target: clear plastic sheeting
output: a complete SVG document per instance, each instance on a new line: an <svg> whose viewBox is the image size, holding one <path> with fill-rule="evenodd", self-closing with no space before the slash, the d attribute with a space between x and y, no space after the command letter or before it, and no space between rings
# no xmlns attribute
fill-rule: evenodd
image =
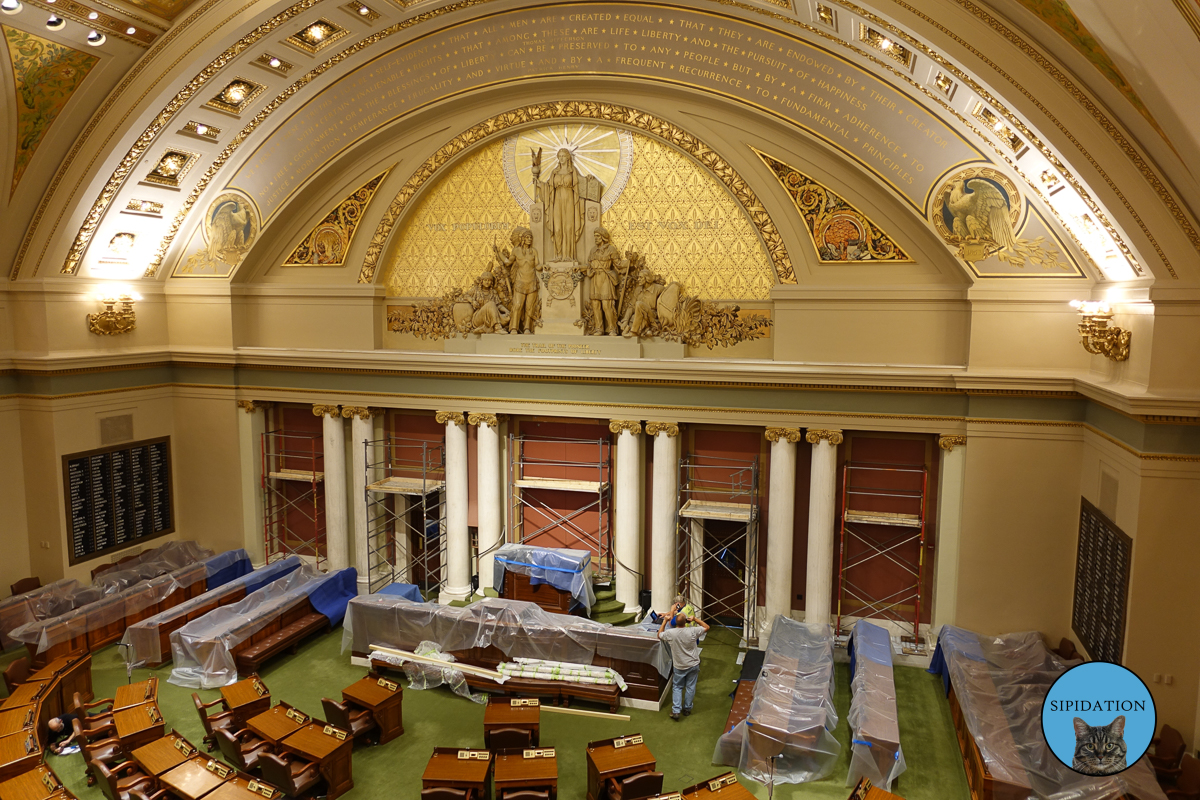
<svg viewBox="0 0 1200 800"><path fill-rule="evenodd" d="M841 746L832 733L838 720L833 700L834 682L833 639L831 626L796 622L779 614L774 622L762 669L754 687L754 696L747 719L719 738L713 757L714 763L737 766L746 777L763 784L800 783L819 780L827 776L834 768Z"/></svg>
<svg viewBox="0 0 1200 800"><path fill-rule="evenodd" d="M62 579L33 591L9 597L0 602L0 644L6 650L21 643L11 637L11 632L17 628L40 619L44 619L65 613L73 608L72 598L83 588L79 581L72 579Z"/></svg>
<svg viewBox="0 0 1200 800"><path fill-rule="evenodd" d="M510 677L519 677L543 680L555 680L573 683L600 685L616 685L624 692L628 686L621 675L608 667L596 667L586 664L580 664L534 659L520 658L512 662L500 663L496 670Z"/></svg>
<svg viewBox="0 0 1200 800"><path fill-rule="evenodd" d="M631 628L618 628L583 618L550 613L531 603L506 599L486 598L461 608L428 603L414 603L399 597L377 594L351 599L343 627L342 649L365 655L373 644L411 650L424 641L436 642L444 653L495 646L509 659L524 658L590 664L596 654L616 659L652 664L664 678L670 674L670 655L653 633Z"/></svg>
<svg viewBox="0 0 1200 800"><path fill-rule="evenodd" d="M392 654L376 651L372 651L371 658L402 668L410 683L408 689L421 690L436 688L444 685L449 687L454 693L480 704L487 704L487 693L471 693L462 670L453 667L417 662ZM413 652L418 655L450 662L455 662L454 656L441 651L436 643L425 641L419 644Z"/></svg>
<svg viewBox="0 0 1200 800"><path fill-rule="evenodd" d="M851 760L846 786L855 786L862 777L868 777L873 785L889 790L894 779L906 770L906 765L899 741L898 718L890 640L887 630L863 619L854 625L848 648L850 652L852 698L848 718L851 735Z"/></svg>
<svg viewBox="0 0 1200 800"><path fill-rule="evenodd" d="M147 580L214 557L213 551L206 549L191 541L183 541L168 543L140 554L134 559L97 575L92 586L99 589L105 596L119 593L141 581Z"/></svg>
<svg viewBox="0 0 1200 800"><path fill-rule="evenodd" d="M964 722L992 779L1026 789L1043 800L1115 800L1126 796L1143 800L1164 800L1165 796L1145 756L1123 773L1110 777L1081 776L1056 760L1044 738L1041 726L1041 706L1052 684L1066 669L1066 665L1046 648L1038 632L985 636L948 625L942 629L930 671L948 676Z"/></svg>
<svg viewBox="0 0 1200 800"><path fill-rule="evenodd" d="M238 678L233 649L277 619L285 611L322 588L328 582L344 582L344 573L353 573L352 569L325 574L317 572L309 565L303 565L283 578L269 584L238 602L216 609L173 632L170 637L174 667L168 682L183 687L208 689L217 688L236 682Z"/></svg>
<svg viewBox="0 0 1200 800"><path fill-rule="evenodd" d="M131 649L127 656L133 664L160 664L166 655L161 650L160 627L169 621L182 619L198 610L215 603L220 605L223 598L228 598L244 587L249 594L299 568L302 562L298 556L291 556L286 559L267 565L172 607L128 627L121 641ZM242 550L230 552L246 553Z"/></svg>
<svg viewBox="0 0 1200 800"><path fill-rule="evenodd" d="M106 594L93 601L58 616L25 624L11 633L12 638L24 643L37 653L44 653L57 645L73 643L71 650L112 641L119 637L115 634L123 632L126 620L157 606L178 592L184 592L207 578L203 563L192 563L149 580L142 580L120 591Z"/></svg>
<svg viewBox="0 0 1200 800"><path fill-rule="evenodd" d="M562 591L569 592L578 603L589 609L596 603L591 581L591 551L560 548L547 548L511 543L502 545L496 552L494 559L494 586L503 586L505 570L529 576L531 585L548 584Z"/></svg>

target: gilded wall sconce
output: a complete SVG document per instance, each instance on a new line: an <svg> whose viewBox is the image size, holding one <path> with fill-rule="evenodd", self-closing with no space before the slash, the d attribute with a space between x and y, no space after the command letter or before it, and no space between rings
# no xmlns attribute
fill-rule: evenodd
<svg viewBox="0 0 1200 800"><path fill-rule="evenodd" d="M113 292L96 294L96 299L104 305L104 310L87 315L88 328L94 335L116 335L131 332L136 328L136 318L132 303L141 299L140 294L124 291L119 293Z"/></svg>
<svg viewBox="0 0 1200 800"><path fill-rule="evenodd" d="M1091 354L1104 356L1114 361L1128 360L1131 332L1110 324L1113 317L1113 312L1107 303L1075 300L1069 304L1078 310L1081 316L1078 327L1084 349Z"/></svg>

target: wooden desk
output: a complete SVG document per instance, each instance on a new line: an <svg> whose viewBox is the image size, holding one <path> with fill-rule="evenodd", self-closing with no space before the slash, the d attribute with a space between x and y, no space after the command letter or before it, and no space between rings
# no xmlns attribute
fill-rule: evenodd
<svg viewBox="0 0 1200 800"><path fill-rule="evenodd" d="M298 715L303 713L282 705L277 705L267 711L251 718L246 721L246 727L261 738L266 740L277 746L286 737L290 735L309 722L312 718L304 714L301 721L288 716L288 711Z"/></svg>
<svg viewBox="0 0 1200 800"><path fill-rule="evenodd" d="M0 781L5 781L33 768L42 762L43 752L38 738L34 731L24 731L6 736L0 737Z"/></svg>
<svg viewBox="0 0 1200 800"><path fill-rule="evenodd" d="M68 709L72 706L74 693L79 692L83 701L88 702L94 699L91 677L91 654L77 654L57 657L29 677L31 682L59 680L59 685L53 689L59 696L59 711L50 716L56 716L64 709Z"/></svg>
<svg viewBox="0 0 1200 800"><path fill-rule="evenodd" d="M503 791L525 788L548 789L551 800L555 800L557 796L557 782L558 770L556 752L552 748L547 750L507 750L496 753L493 779L496 796L502 796ZM525 753L543 754L526 758Z"/></svg>
<svg viewBox="0 0 1200 800"><path fill-rule="evenodd" d="M525 705L513 706L511 698L490 698L485 710L484 721L484 745L490 747L490 736L492 731L498 728L519 728L531 731L531 745L536 748L539 743L540 715L540 705L536 699L532 699L536 705Z"/></svg>
<svg viewBox="0 0 1200 800"><path fill-rule="evenodd" d="M7 736L28 729L34 728L38 721L38 703L0 711L0 736Z"/></svg>
<svg viewBox="0 0 1200 800"><path fill-rule="evenodd" d="M159 776L158 780L175 795L183 800L198 800L222 785L226 781L217 772L209 769L210 764L229 771L229 775L235 774L233 768L220 762L199 755L188 760Z"/></svg>
<svg viewBox="0 0 1200 800"><path fill-rule="evenodd" d="M368 676L343 689L342 696L343 700L370 710L380 729L379 743L383 744L403 734L402 711L403 690L398 681L390 681L384 678L373 678ZM382 680L386 685L379 685Z"/></svg>
<svg viewBox="0 0 1200 800"><path fill-rule="evenodd" d="M654 770L657 762L649 750L641 740L641 734L632 734L628 736L588 743L587 752L587 769L588 773L587 794L588 800L601 800L607 796L604 786L604 781L610 778L622 778L631 775Z"/></svg>
<svg viewBox="0 0 1200 800"><path fill-rule="evenodd" d="M164 719L155 702L148 702L115 711L113 715L117 736L126 752L129 752L164 736L165 730Z"/></svg>
<svg viewBox="0 0 1200 800"><path fill-rule="evenodd" d="M326 797L332 800L354 787L351 761L353 738L349 732L315 723L309 723L281 741L280 748L292 752L307 760L318 764L320 773L327 783ZM327 727L332 730L329 734L325 732Z"/></svg>
<svg viewBox="0 0 1200 800"><path fill-rule="evenodd" d="M7 710L20 706L33 704L43 697L52 686L52 680L35 681L31 680L18 686L0 705L0 709Z"/></svg>
<svg viewBox="0 0 1200 800"><path fill-rule="evenodd" d="M165 737L157 740L132 751L131 755L134 760L147 774L158 776L174 768L195 755L199 755L199 751L185 739L173 731ZM179 741L187 746L187 751L180 750Z"/></svg>
<svg viewBox="0 0 1200 800"><path fill-rule="evenodd" d="M40 765L16 777L0 783L0 800L45 800L63 789L55 774L44 765Z"/></svg>
<svg viewBox="0 0 1200 800"><path fill-rule="evenodd" d="M227 686L221 687L220 692L228 710L233 712L239 726L243 726L252 717L269 710L271 703L271 697L270 692L258 676L254 675Z"/></svg>
<svg viewBox="0 0 1200 800"><path fill-rule="evenodd" d="M252 780L240 774L236 774L216 789L206 796L205 800L281 800L284 796L283 791L257 780ZM251 785L257 788L252 789Z"/></svg>
<svg viewBox="0 0 1200 800"><path fill-rule="evenodd" d="M681 793L684 800L699 800L703 798L721 798L721 800L753 800L754 795L737 781L735 773L729 772L683 789Z"/></svg>
<svg viewBox="0 0 1200 800"><path fill-rule="evenodd" d="M158 681L157 677L152 677L146 680L124 685L118 687L114 695L113 711L144 703L157 701Z"/></svg>
<svg viewBox="0 0 1200 800"><path fill-rule="evenodd" d="M456 748L435 748L432 756L422 776L422 789L438 787L449 787L475 790L476 796L485 800L490 796L489 783L492 767L492 754L485 750L472 750ZM459 758L459 752L473 755L484 754L487 758Z"/></svg>

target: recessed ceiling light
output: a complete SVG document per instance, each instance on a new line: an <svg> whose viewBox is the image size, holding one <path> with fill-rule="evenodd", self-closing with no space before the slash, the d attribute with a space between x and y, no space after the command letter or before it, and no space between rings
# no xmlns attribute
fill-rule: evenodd
<svg viewBox="0 0 1200 800"><path fill-rule="evenodd" d="M275 57L271 57L269 61L269 65L273 68L278 68L281 63L280 59Z"/></svg>
<svg viewBox="0 0 1200 800"><path fill-rule="evenodd" d="M128 35L134 35L137 31L136 27L131 26L126 29L125 33Z"/></svg>
<svg viewBox="0 0 1200 800"><path fill-rule="evenodd" d="M51 30L57 31L65 26L65 20L51 13L46 23L46 27Z"/></svg>
<svg viewBox="0 0 1200 800"><path fill-rule="evenodd" d="M0 10L7 14L18 14L22 9L22 3L18 0L3 0L0 3Z"/></svg>
<svg viewBox="0 0 1200 800"><path fill-rule="evenodd" d="M89 33L87 37L87 41L90 46L99 46L105 43L106 39L106 36L93 29Z"/></svg>
<svg viewBox="0 0 1200 800"><path fill-rule="evenodd" d="M94 20L98 19L99 15L97 11L91 11L88 15L88 19L90 20Z"/></svg>
<svg viewBox="0 0 1200 800"><path fill-rule="evenodd" d="M364 5L359 7L358 13L361 15L367 15L370 13L370 9Z"/></svg>
<svg viewBox="0 0 1200 800"><path fill-rule="evenodd" d="M206 125L202 124L197 124L195 127L195 132L200 135L204 135L208 129Z"/></svg>

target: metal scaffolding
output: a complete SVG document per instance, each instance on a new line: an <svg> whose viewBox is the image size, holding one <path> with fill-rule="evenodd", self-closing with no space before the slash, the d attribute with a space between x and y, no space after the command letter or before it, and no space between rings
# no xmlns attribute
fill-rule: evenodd
<svg viewBox="0 0 1200 800"><path fill-rule="evenodd" d="M741 629L748 645L757 642L756 614L758 587L758 570L759 480L757 459L743 460L693 455L681 457L677 509L677 572L680 591L709 623Z"/></svg>
<svg viewBox="0 0 1200 800"><path fill-rule="evenodd" d="M837 634L847 633L854 620L877 619L893 623L910 632L914 643L921 645L919 633L924 577L924 560L928 475L925 467L889 464L848 462L844 465L838 582Z"/></svg>
<svg viewBox="0 0 1200 800"><path fill-rule="evenodd" d="M594 576L601 580L613 577L613 555L611 535L611 498L610 494L611 442L606 439L591 440L528 436L509 434L508 484L510 493L510 526L514 543L544 545L545 537L555 534L562 539L555 546L589 550L595 555ZM567 496L573 493L586 496L576 506L562 509L553 508L538 496L537 490L551 490ZM567 449L583 449L592 454L586 461L568 460L559 454ZM590 512L596 513L596 526L585 525L584 516Z"/></svg>
<svg viewBox="0 0 1200 800"><path fill-rule="evenodd" d="M262 462L261 483L264 505L264 538L266 559L268 563L293 555L300 556L314 563L319 569L326 563L324 491L323 440L320 434L289 433L279 430L262 433Z"/></svg>
<svg viewBox="0 0 1200 800"><path fill-rule="evenodd" d="M415 584L428 596L437 592L446 579L446 535L445 448L443 443L394 437L364 442L364 460L366 472L365 500L367 513L368 580L371 593L394 582Z"/></svg>

